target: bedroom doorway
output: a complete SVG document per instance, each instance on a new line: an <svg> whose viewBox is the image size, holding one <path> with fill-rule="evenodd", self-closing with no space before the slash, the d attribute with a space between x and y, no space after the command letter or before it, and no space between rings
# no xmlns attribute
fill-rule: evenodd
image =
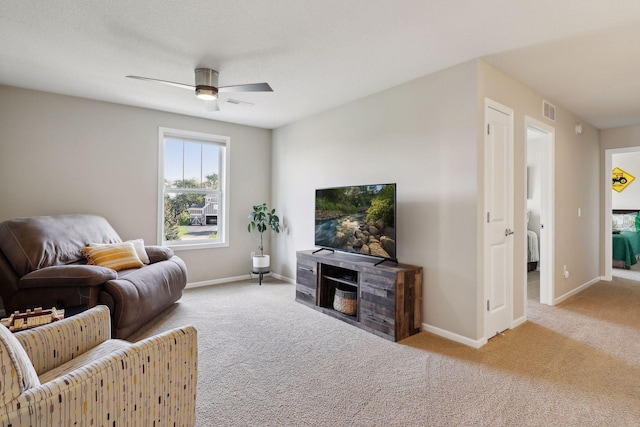
<svg viewBox="0 0 640 427"><path fill-rule="evenodd" d="M614 207L613 198L613 190L610 189L612 184L612 177L611 172L614 167L614 157L627 154L636 154L640 153L640 146L615 149L611 149L605 150L605 165L603 173L603 179L605 191L604 222L604 236L612 236L612 226L611 215ZM613 251L611 238L604 238L604 275L603 279L610 281L613 279L613 267L612 259ZM634 211L637 206L634 200L630 205ZM635 277L626 277L632 280L636 280ZM619 162L615 162L615 166L619 166ZM622 206L615 206L619 210Z"/></svg>
<svg viewBox="0 0 640 427"><path fill-rule="evenodd" d="M530 117L526 116L525 121L525 165L525 222L527 236L524 240L525 275L524 286L525 308L529 299L534 299L543 304L554 305L553 260L553 251L554 231L553 222L554 200L554 151L555 129Z"/></svg>

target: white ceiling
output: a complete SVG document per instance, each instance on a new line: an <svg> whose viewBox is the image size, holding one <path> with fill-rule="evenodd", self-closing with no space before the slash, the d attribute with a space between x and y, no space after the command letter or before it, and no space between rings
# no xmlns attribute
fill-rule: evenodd
<svg viewBox="0 0 640 427"><path fill-rule="evenodd" d="M265 0L187 0L183 1L119 0L84 0L26 1L0 0L0 84L70 95L273 129L362 97L475 58L483 58L600 129L640 123L640 3L636 0ZM251 106L221 103L221 112L208 112L201 101L184 89L124 78L132 74L194 85L194 68L203 67L218 69L220 86L268 81L274 93L237 93L220 95L255 104Z"/></svg>

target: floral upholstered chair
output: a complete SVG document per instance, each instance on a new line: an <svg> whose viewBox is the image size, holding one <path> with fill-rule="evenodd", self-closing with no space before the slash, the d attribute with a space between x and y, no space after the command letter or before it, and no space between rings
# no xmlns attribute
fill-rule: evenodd
<svg viewBox="0 0 640 427"><path fill-rule="evenodd" d="M4 326L0 325L0 359L2 363L0 374L0 426L171 426L193 426L195 422L195 410L197 375L197 331L191 326L179 328L134 343L110 338L110 314L107 306L97 306L78 315L43 326L13 334Z"/></svg>

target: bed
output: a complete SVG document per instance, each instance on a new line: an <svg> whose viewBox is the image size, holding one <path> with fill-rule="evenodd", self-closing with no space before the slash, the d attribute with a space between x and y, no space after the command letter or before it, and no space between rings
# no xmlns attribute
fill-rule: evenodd
<svg viewBox="0 0 640 427"><path fill-rule="evenodd" d="M539 260L539 254L538 235L535 231L527 230L527 247L528 251L527 258L527 273L537 269ZM531 210L527 210L527 226L529 226L532 214Z"/></svg>
<svg viewBox="0 0 640 427"><path fill-rule="evenodd" d="M612 240L612 256L613 260L612 265L615 268L620 268L629 269L634 265L638 263L638 258L640 255L640 219L638 216L638 210L612 210L612 227L613 231Z"/></svg>
<svg viewBox="0 0 640 427"><path fill-rule="evenodd" d="M538 237L536 233L531 230L527 230L527 238L528 258L527 271L530 272L536 270L539 259L539 252Z"/></svg>

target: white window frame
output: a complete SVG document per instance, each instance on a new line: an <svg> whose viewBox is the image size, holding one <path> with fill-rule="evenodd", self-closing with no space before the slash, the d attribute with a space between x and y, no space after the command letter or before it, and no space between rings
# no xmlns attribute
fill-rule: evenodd
<svg viewBox="0 0 640 427"><path fill-rule="evenodd" d="M170 247L175 250L202 249L224 247L229 247L229 176L230 154L230 137L198 132L160 127L159 132L158 195L157 241L159 245ZM164 241L164 234L164 169L165 151L164 140L168 137L214 143L224 147L223 154L220 164L219 185L218 233L219 241L212 242L208 239L180 241Z"/></svg>

